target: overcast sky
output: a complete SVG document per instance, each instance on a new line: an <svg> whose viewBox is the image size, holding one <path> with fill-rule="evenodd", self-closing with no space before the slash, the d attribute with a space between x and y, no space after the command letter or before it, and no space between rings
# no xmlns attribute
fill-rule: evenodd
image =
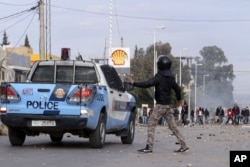
<svg viewBox="0 0 250 167"><path fill-rule="evenodd" d="M154 30L156 41L167 42L172 46L172 55L179 56L181 50L188 47L188 51L182 51L182 56L200 56L199 52L206 46L216 46L222 49L224 52L229 64L233 64L236 77L234 81L234 93L239 93L250 94L250 33L250 0L146 0L113 0L112 7L113 11L112 24L110 22L110 18L109 14L111 5L110 0L51 0L51 36L52 54L60 55L60 49L63 47L70 47L74 56L79 52L86 58L93 57L102 57L108 54L108 49L105 53L105 40L107 49L111 42L113 47L121 47L121 36L123 39L124 47L130 47L132 55L136 44L140 48L146 48L153 44L154 36ZM39 21L37 12L24 12L9 18L4 18L6 17L29 9L37 4L37 0L0 0L0 33L7 32L9 42L14 46L19 46L23 44L26 33L35 53L39 53ZM112 38L110 38L110 25L112 25ZM165 29L154 29L159 26L165 26Z"/></svg>

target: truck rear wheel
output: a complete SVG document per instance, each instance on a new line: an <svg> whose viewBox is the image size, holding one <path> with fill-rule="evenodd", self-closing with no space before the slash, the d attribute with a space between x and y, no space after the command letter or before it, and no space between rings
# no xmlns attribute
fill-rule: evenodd
<svg viewBox="0 0 250 167"><path fill-rule="evenodd" d="M98 124L95 130L90 134L89 138L90 146L93 148L102 148L105 142L106 132L106 122L104 114L101 113L99 119Z"/></svg>
<svg viewBox="0 0 250 167"><path fill-rule="evenodd" d="M135 127L135 122L133 114L132 113L128 123L128 129L127 136L121 136L121 140L123 144L132 144L134 139Z"/></svg>
<svg viewBox="0 0 250 167"><path fill-rule="evenodd" d="M22 146L25 140L26 136L25 132L18 128L13 128L9 127L8 130L9 130L8 134L9 136L9 140L12 146Z"/></svg>

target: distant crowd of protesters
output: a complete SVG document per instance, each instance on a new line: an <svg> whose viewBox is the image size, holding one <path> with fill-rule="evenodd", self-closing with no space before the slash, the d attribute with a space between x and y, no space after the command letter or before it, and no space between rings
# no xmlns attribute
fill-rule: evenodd
<svg viewBox="0 0 250 167"><path fill-rule="evenodd" d="M217 107L216 112L215 119L215 123L218 123L224 125L224 124L228 124L229 122L234 125L239 125L239 123L246 124L250 123L249 122L249 109L247 105L245 108L240 109L240 107L235 103L232 108L227 108L225 112L224 110L221 106Z"/></svg>
<svg viewBox="0 0 250 167"><path fill-rule="evenodd" d="M184 102L184 104L181 109L176 108L174 111L174 116L176 121L179 125L183 125L185 126L191 123L200 125L207 124L218 124L222 125L233 124L231 125L248 124L249 122L249 109L247 105L245 108L241 108L235 103L232 108L223 108L222 106L218 106L214 112L210 112L207 108L199 107L194 110L192 109L190 112L190 121L188 118L188 106L186 102ZM138 110L138 117L139 123L144 124L146 125L149 118L152 112L152 108L144 107L143 107ZM161 118L163 119L160 119L159 124L165 126L166 122L165 118Z"/></svg>

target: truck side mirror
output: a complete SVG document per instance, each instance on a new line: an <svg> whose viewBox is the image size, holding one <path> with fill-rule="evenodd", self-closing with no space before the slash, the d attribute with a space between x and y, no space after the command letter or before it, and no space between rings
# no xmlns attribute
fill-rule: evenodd
<svg viewBox="0 0 250 167"><path fill-rule="evenodd" d="M130 91L134 90L134 86L129 82L123 82L124 88L126 91Z"/></svg>

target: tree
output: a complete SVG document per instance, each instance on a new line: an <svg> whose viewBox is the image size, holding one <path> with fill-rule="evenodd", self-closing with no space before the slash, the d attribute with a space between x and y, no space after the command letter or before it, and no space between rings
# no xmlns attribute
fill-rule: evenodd
<svg viewBox="0 0 250 167"><path fill-rule="evenodd" d="M24 45L25 47L29 47L30 48L31 47L29 41L27 34L26 35Z"/></svg>
<svg viewBox="0 0 250 167"><path fill-rule="evenodd" d="M197 104L206 105L206 101L209 97L210 105L218 106L221 105L226 107L230 107L232 105L233 99L233 88L232 83L235 77L234 73L233 72L233 65L231 64L226 64L228 61L221 48L219 48L216 46L208 46L203 48L200 52L202 58L200 59L196 59L197 63L202 64L202 66L199 66L199 69L197 73L197 85L199 93L198 93L197 97L198 101ZM206 75L206 89L204 93L202 89L204 85L204 75ZM203 94L207 95L206 99L202 98L205 95Z"/></svg>
<svg viewBox="0 0 250 167"><path fill-rule="evenodd" d="M6 31L4 31L3 38L1 46L5 45L9 45L11 43L9 42L8 41L8 35L7 37Z"/></svg>
<svg viewBox="0 0 250 167"><path fill-rule="evenodd" d="M143 74L144 68L144 61L145 53L143 49L143 48L138 49L137 45L136 47L135 45L134 57L131 61L131 73L133 77L136 81L142 81L144 78L144 72ZM148 103L144 98L147 97L144 92L137 88L135 88L135 90L133 92L134 95L136 96L138 105L139 105L140 108L141 104Z"/></svg>

